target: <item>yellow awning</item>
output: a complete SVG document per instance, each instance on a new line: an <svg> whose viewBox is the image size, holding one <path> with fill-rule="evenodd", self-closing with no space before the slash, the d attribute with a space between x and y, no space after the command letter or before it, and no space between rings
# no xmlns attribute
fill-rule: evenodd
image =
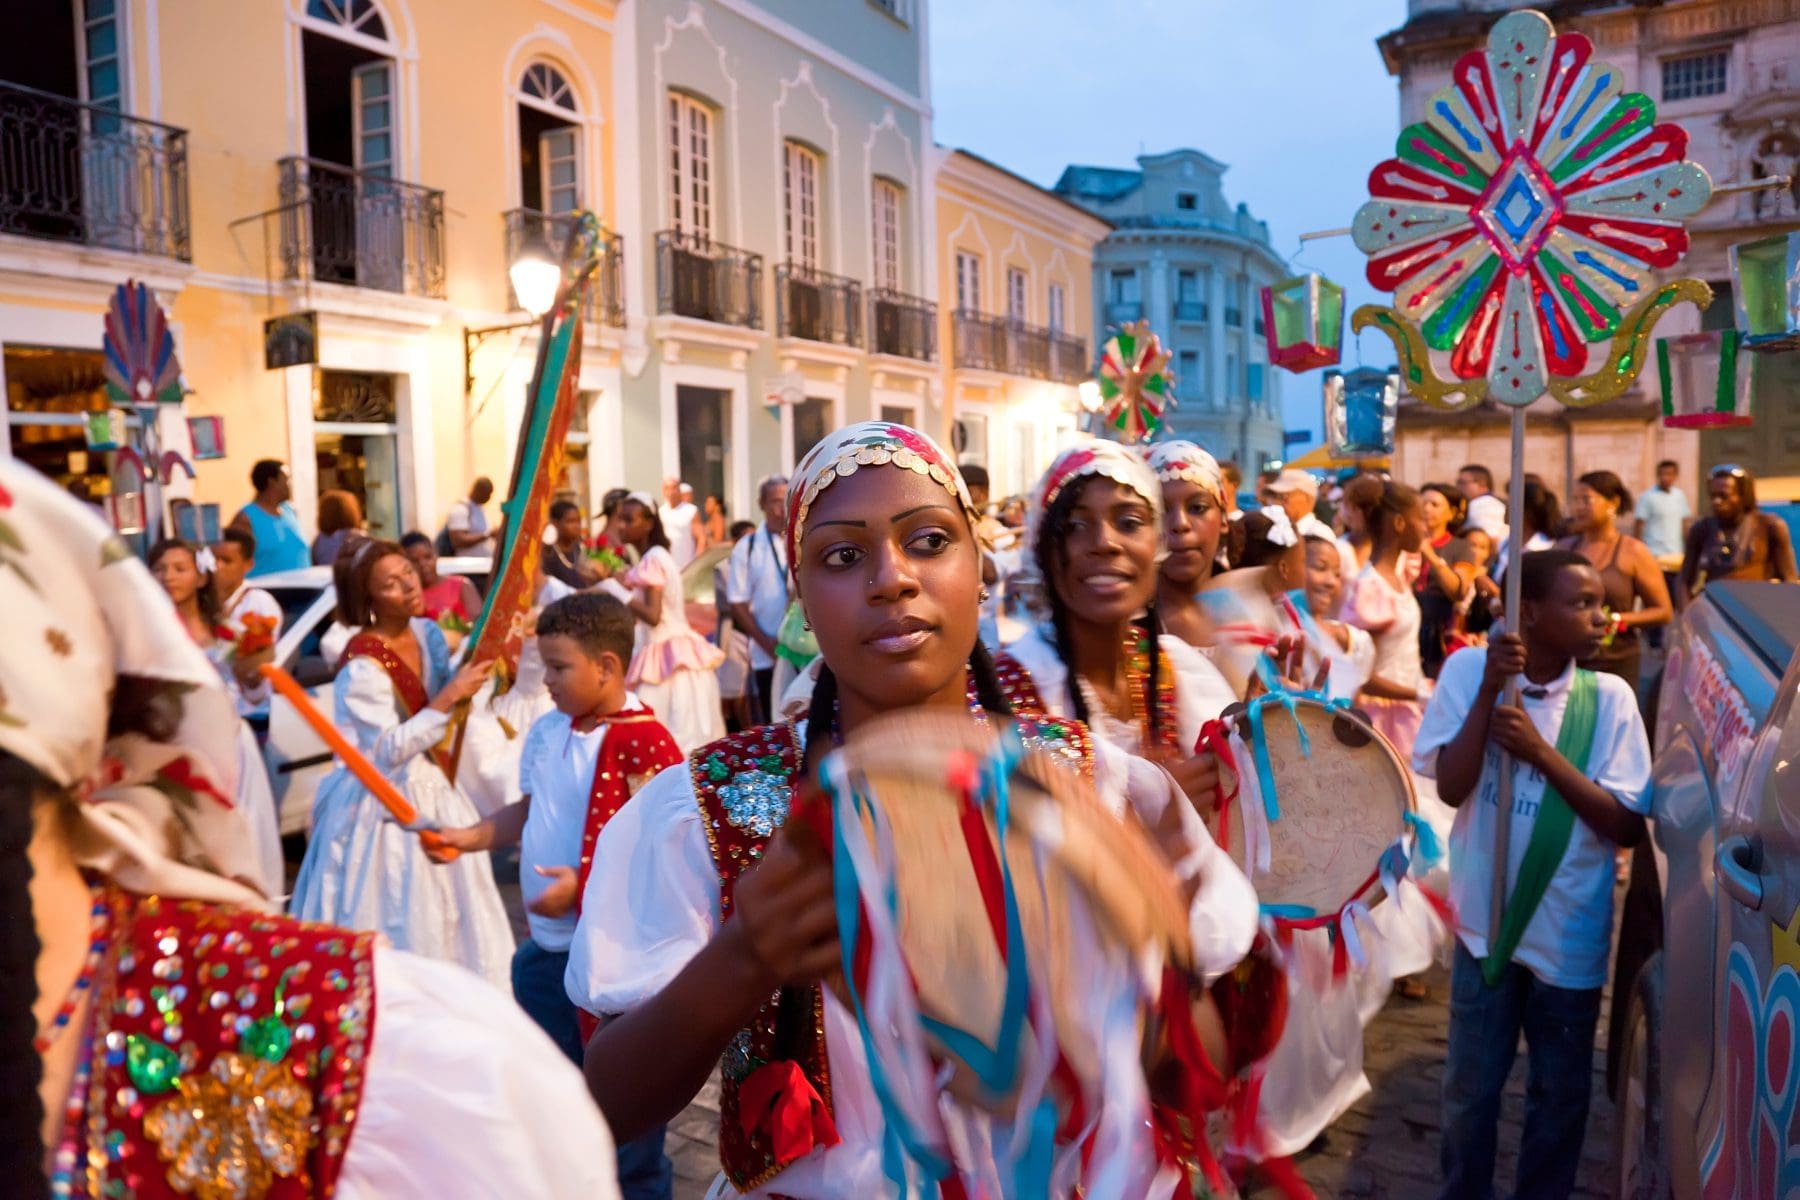
<svg viewBox="0 0 1800 1200"><path fill-rule="evenodd" d="M1388 469L1391 461L1386 458L1360 459L1337 458L1330 455L1328 446L1321 445L1294 459L1284 462L1285 467L1306 470L1333 470L1348 467L1365 467L1371 469Z"/></svg>

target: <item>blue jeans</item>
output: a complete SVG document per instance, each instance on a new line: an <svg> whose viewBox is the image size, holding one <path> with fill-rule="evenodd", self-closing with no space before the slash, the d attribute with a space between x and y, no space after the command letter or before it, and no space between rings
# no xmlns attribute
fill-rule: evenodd
<svg viewBox="0 0 1800 1200"><path fill-rule="evenodd" d="M1585 1134L1593 1072L1593 1047L1602 989L1567 989L1550 986L1516 963L1509 964L1497 986L1490 988L1483 981L1480 964L1458 940L1454 959L1448 1053L1443 1085L1444 1122L1440 1158L1443 1181L1439 1200L1491 1200L1501 1096L1523 1032L1527 1045L1528 1065L1524 1126L1520 1142L1515 1200L1563 1200L1572 1193Z"/></svg>
<svg viewBox="0 0 1800 1200"><path fill-rule="evenodd" d="M528 938L519 945L512 963L512 982L515 998L523 1010L547 1033L558 1048L578 1068L582 1067L584 1050L574 1005L568 998L564 981L569 953L544 950ZM639 1138L617 1146L617 1168L623 1200L673 1200L673 1166L664 1153L665 1127L657 1127Z"/></svg>

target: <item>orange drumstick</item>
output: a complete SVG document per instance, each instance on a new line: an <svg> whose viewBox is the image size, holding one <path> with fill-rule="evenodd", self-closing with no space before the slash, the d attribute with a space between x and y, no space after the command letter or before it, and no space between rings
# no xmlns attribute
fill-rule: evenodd
<svg viewBox="0 0 1800 1200"><path fill-rule="evenodd" d="M337 728L313 703L301 685L285 670L273 664L265 664L259 669L275 690L292 703L297 713L321 738L346 767L390 813L401 824L410 825L418 819L418 811L399 791ZM445 844L434 830L421 830L419 836L424 847L443 862L458 857L459 851Z"/></svg>

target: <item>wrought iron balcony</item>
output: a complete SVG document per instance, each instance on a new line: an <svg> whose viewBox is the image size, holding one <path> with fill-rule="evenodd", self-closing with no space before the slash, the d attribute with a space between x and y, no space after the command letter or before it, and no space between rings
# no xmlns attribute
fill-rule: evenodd
<svg viewBox="0 0 1800 1200"><path fill-rule="evenodd" d="M956 367L1000 371L1007 370L1007 322L1002 318L987 316L975 310L958 309L953 315L953 362Z"/></svg>
<svg viewBox="0 0 1800 1200"><path fill-rule="evenodd" d="M862 288L857 281L789 261L776 268L777 335L858 348L862 342Z"/></svg>
<svg viewBox="0 0 1800 1200"><path fill-rule="evenodd" d="M22 86L0 82L0 232L95 246L191 261L185 130Z"/></svg>
<svg viewBox="0 0 1800 1200"><path fill-rule="evenodd" d="M1007 324L1007 371L1012 374L1041 379L1049 379L1051 352L1051 332L1047 329L1027 325L1021 322L1009 320Z"/></svg>
<svg viewBox="0 0 1800 1200"><path fill-rule="evenodd" d="M290 157L280 159L281 249L285 278L335 283L440 299L445 295L444 196L440 191L314 159Z"/></svg>
<svg viewBox="0 0 1800 1200"><path fill-rule="evenodd" d="M505 257L508 264L515 262L526 247L534 245L548 252L553 261L559 261L575 223L572 215L551 215L520 207L505 213ZM593 285L588 294L585 319L623 329L625 322L622 236L602 229L600 237L602 253ZM508 280L508 294L513 307L521 308Z"/></svg>
<svg viewBox="0 0 1800 1200"><path fill-rule="evenodd" d="M1051 330L1051 353L1049 377L1052 381L1068 384L1078 384L1091 376L1091 370L1086 339Z"/></svg>
<svg viewBox="0 0 1800 1200"><path fill-rule="evenodd" d="M1208 318L1208 306L1205 301L1193 300L1177 300L1174 305L1174 314L1175 320L1183 322L1205 322Z"/></svg>
<svg viewBox="0 0 1800 1200"><path fill-rule="evenodd" d="M872 350L876 353L909 358L924 362L936 361L936 306L929 302L894 290L876 289L870 294L871 326L873 333Z"/></svg>
<svg viewBox="0 0 1800 1200"><path fill-rule="evenodd" d="M656 234L658 312L760 330L762 323L761 300L762 257L689 232L669 230Z"/></svg>

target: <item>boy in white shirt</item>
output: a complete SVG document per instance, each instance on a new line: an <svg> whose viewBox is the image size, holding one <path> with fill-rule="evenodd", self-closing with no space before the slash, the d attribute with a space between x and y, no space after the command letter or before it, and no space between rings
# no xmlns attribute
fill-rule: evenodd
<svg viewBox="0 0 1800 1200"><path fill-rule="evenodd" d="M1595 652L1607 629L1602 582L1590 563L1571 551L1529 553L1522 559L1522 634L1504 634L1485 649L1468 648L1447 660L1414 745L1414 768L1436 782L1441 799L1458 810L1451 836L1452 894L1458 924L1446 1069L1441 1162L1444 1200L1491 1197L1501 1094L1523 1032L1530 1057L1516 1196L1535 1199L1568 1197L1573 1187L1588 1115L1594 1035L1610 947L1615 848L1635 845L1644 835L1651 770L1650 747L1631 687L1615 677L1576 670L1574 662ZM1488 944L1501 752L1515 758L1506 901L1497 943ZM1498 703L1509 676L1523 673L1520 707Z"/></svg>
<svg viewBox="0 0 1800 1200"><path fill-rule="evenodd" d="M546 688L557 708L534 721L521 752L521 799L472 827L441 831L446 844L464 852L520 845L520 879L530 936L519 944L512 966L513 989L518 1002L579 1068L593 1025L569 1000L563 981L595 840L606 822L657 772L684 761L673 737L624 684L634 645L634 617L617 598L598 592L578 592L553 602L538 615L536 634ZM628 1200L667 1200L672 1190L672 1167L663 1152L663 1129L617 1147L621 1195Z"/></svg>

